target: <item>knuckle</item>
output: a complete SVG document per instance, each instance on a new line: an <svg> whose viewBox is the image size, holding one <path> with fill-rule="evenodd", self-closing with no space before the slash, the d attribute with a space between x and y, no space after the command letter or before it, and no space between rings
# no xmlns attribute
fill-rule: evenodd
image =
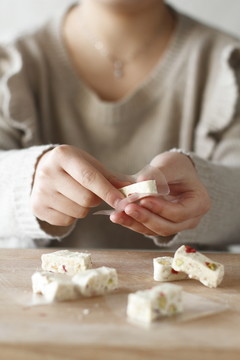
<svg viewBox="0 0 240 360"><path fill-rule="evenodd" d="M95 182L96 178L96 172L91 169L86 168L81 171L81 183L84 187L88 188L89 186Z"/></svg>
<svg viewBox="0 0 240 360"><path fill-rule="evenodd" d="M63 164L69 161L69 158L71 158L70 153L70 149L69 145L62 144L64 145L55 146L49 153L49 157L48 157L50 165L55 164ZM53 166L49 166L50 170L52 167Z"/></svg>
<svg viewBox="0 0 240 360"><path fill-rule="evenodd" d="M48 188L48 186L46 186L46 182L48 184L49 181L52 176L53 171L52 168L52 167L48 160L46 161L40 162L37 167L35 174L33 185L38 184L36 185L41 186L42 184L42 188Z"/></svg>
<svg viewBox="0 0 240 360"><path fill-rule="evenodd" d="M73 219L81 219L86 217L89 211L89 209L88 207L84 207L75 203L76 204L72 204L66 208L66 214L64 214L64 216L69 216ZM62 215L63 217L63 214L61 214Z"/></svg>
<svg viewBox="0 0 240 360"><path fill-rule="evenodd" d="M91 201L91 202L88 207L92 208L98 206L100 204L101 204L102 201L99 197L95 196L94 196L92 200Z"/></svg>
<svg viewBox="0 0 240 360"><path fill-rule="evenodd" d="M82 207L78 212L77 216L75 217L81 219L86 217L89 211L89 209L85 207Z"/></svg>
<svg viewBox="0 0 240 360"><path fill-rule="evenodd" d="M113 206L114 206L116 199L116 197L111 190L106 190L104 194L104 201L109 204Z"/></svg>
<svg viewBox="0 0 240 360"><path fill-rule="evenodd" d="M48 210L43 206L38 203L40 202L33 202L32 205L32 211L34 215L35 216L39 219L43 221L48 221Z"/></svg>
<svg viewBox="0 0 240 360"><path fill-rule="evenodd" d="M35 179L35 183L37 181L46 181L47 177L48 178L50 174L50 169L46 163L40 163L38 167L37 168Z"/></svg>
<svg viewBox="0 0 240 360"><path fill-rule="evenodd" d="M69 146L64 144L57 146L53 149L51 153L54 157L56 156L57 158L61 158L66 156L66 153L68 153L68 150Z"/></svg>
<svg viewBox="0 0 240 360"><path fill-rule="evenodd" d="M68 216L63 216L62 218L58 220L58 222L56 221L55 225L59 226L63 226L66 227L71 225L76 219L74 217Z"/></svg>
<svg viewBox="0 0 240 360"><path fill-rule="evenodd" d="M90 192L85 192L87 193L82 194L81 201L81 206L85 208L91 207L95 205L96 201L96 197L97 198L94 194Z"/></svg>

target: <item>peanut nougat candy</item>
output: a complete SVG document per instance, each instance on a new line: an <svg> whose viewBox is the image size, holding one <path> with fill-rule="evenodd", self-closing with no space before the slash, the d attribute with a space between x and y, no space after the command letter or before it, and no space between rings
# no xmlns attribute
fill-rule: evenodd
<svg viewBox="0 0 240 360"><path fill-rule="evenodd" d="M116 269L103 266L95 269L90 269L78 274L74 275L72 279L79 293L84 296L94 296L103 295L108 293L114 290L118 287L118 278Z"/></svg>
<svg viewBox="0 0 240 360"><path fill-rule="evenodd" d="M208 287L213 288L217 287L221 282L223 278L224 274L224 266L216 261L212 261L211 259L189 246L183 245L176 251L174 257L173 261L172 266L176 271L182 271L188 274L189 278L199 280L203 284Z"/></svg>
<svg viewBox="0 0 240 360"><path fill-rule="evenodd" d="M60 274L46 271L41 271L39 272L35 272L32 276L32 285L33 293L44 295L45 299L51 302L57 301L61 301L72 300L77 299L79 296L71 277L64 274Z"/></svg>
<svg viewBox="0 0 240 360"><path fill-rule="evenodd" d="M54 252L41 255L42 265L42 269L48 271L60 273L65 273L69 275L73 275L79 272L92 268L91 254L87 253L78 252L74 251L74 252L66 250L61 250Z"/></svg>
<svg viewBox="0 0 240 360"><path fill-rule="evenodd" d="M159 281L173 281L186 279L189 277L186 273L179 271L174 270L172 267L173 257L165 256L161 257L158 257L153 259L153 268L154 272L153 275L154 280Z"/></svg>
<svg viewBox="0 0 240 360"><path fill-rule="evenodd" d="M126 186L119 189L126 197L136 193L143 194L157 194L158 192L156 182L155 180L144 180L146 181L137 182Z"/></svg>
<svg viewBox="0 0 240 360"><path fill-rule="evenodd" d="M179 313L183 311L182 298L182 289L179 285L164 283L166 284L159 285L147 290L139 291L132 293L128 295L127 314L130 319L142 322L149 323L153 321L163 315L167 316L171 316Z"/></svg>

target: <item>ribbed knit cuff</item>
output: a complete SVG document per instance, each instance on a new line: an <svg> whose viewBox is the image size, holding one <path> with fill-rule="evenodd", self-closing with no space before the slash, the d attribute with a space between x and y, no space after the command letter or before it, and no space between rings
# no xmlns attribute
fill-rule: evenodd
<svg viewBox="0 0 240 360"><path fill-rule="evenodd" d="M35 166L38 159L44 152L54 147L54 145L44 145L42 146L36 146L21 150L18 153L18 164L17 162L15 177L13 183L13 194L15 207L16 217L18 224L19 234L19 238L23 238L30 239L38 241L39 245L43 246L48 244L50 239L54 238L45 232L41 229L38 221L32 212L30 205L30 197Z"/></svg>
<svg viewBox="0 0 240 360"><path fill-rule="evenodd" d="M174 242L174 238L176 235L177 234L172 234L174 235L163 237L164 236L159 236L143 235L146 237L152 240L156 246L163 247L168 247Z"/></svg>

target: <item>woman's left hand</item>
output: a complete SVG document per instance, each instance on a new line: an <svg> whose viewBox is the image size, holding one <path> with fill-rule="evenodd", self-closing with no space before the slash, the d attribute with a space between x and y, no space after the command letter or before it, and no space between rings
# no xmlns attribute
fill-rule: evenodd
<svg viewBox="0 0 240 360"><path fill-rule="evenodd" d="M182 153L174 152L166 152L157 156L151 161L150 165L157 167L162 171L166 178L170 191L169 195L162 197L150 197L144 198L137 203L129 203L122 212L114 212L110 217L111 221L145 235L158 236L170 236L184 230L195 228L210 208L211 201L207 191L200 179L194 166L190 158Z"/></svg>

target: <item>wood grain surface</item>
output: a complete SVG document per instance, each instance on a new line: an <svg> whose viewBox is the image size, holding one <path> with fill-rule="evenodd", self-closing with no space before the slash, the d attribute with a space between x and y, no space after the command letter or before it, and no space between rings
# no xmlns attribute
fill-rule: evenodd
<svg viewBox="0 0 240 360"><path fill-rule="evenodd" d="M47 360L98 359L130 360L137 359L180 359L205 360L240 359L240 254L208 254L209 257L224 264L225 268L225 275L222 283L217 289L210 289L195 280L187 280L175 282L183 287L184 293L184 314L170 318L162 318L148 326L130 322L126 316L127 295L131 292L149 288L160 283L153 280L153 272L152 259L158 256L165 256L170 254L156 251L88 251L92 254L93 266L108 266L116 268L119 276L119 289L113 293L106 296L80 299L76 301L49 304L37 303L33 297L31 287L31 274L41 267L40 257L42 253L50 252L50 249L0 249L0 359L38 360L43 358Z"/></svg>

